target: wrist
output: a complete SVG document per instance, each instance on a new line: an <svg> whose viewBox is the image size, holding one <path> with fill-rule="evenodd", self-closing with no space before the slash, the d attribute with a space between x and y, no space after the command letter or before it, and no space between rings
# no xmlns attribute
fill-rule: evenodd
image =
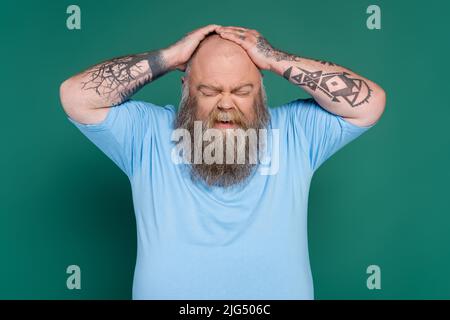
<svg viewBox="0 0 450 320"><path fill-rule="evenodd" d="M273 58L270 64L270 71L282 76L285 70L289 68L289 64L292 64L292 62L288 61L277 61L274 59Z"/></svg>
<svg viewBox="0 0 450 320"><path fill-rule="evenodd" d="M283 75L284 71L293 66L297 66L301 62L301 58L295 55L276 49L271 48L265 51L265 56L268 58L267 63L268 67L267 69L279 75Z"/></svg>
<svg viewBox="0 0 450 320"><path fill-rule="evenodd" d="M177 68L181 63L178 58L179 54L177 53L173 47L167 47L169 48L161 49L161 55L162 55L167 68L170 70L173 70Z"/></svg>

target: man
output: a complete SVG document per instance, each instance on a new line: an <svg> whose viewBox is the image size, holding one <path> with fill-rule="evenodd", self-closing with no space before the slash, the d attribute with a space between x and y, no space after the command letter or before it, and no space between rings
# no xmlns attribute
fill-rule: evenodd
<svg viewBox="0 0 450 320"><path fill-rule="evenodd" d="M332 63L295 56L275 49L256 31L243 28L209 25L188 34L181 40L165 49L117 58L99 64L65 81L60 88L62 105L70 120L126 173L131 182L138 234L138 247L133 289L133 299L313 299L313 286L308 254L307 233L307 204L310 181L317 168L336 151L374 125L385 109L385 93L377 84L345 68ZM175 68L186 72L182 78L183 94L178 115L172 105L158 106L147 102L128 100L134 92ZM227 153L238 156L245 151L245 163L201 160L213 136L220 141L216 147L236 139L230 133L245 130L268 130L268 137L258 148L270 161L266 163L249 161L255 150L246 143L236 144L229 149L215 149L208 154L213 157ZM277 108L267 108L261 70L271 70L312 95L311 99L296 99ZM176 157L177 130L194 134L187 140L195 145L192 149L187 148Z"/></svg>

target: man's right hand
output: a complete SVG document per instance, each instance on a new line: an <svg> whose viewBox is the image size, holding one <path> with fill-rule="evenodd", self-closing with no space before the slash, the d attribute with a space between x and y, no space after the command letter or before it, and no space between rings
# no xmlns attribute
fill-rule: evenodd
<svg viewBox="0 0 450 320"><path fill-rule="evenodd" d="M203 39L209 34L215 31L216 29L221 27L220 25L212 24L195 30L188 33L181 39L172 45L167 48L163 50L164 52L165 59L167 59L167 63L182 71L184 71L186 67L186 63L188 62L195 50Z"/></svg>
<svg viewBox="0 0 450 320"><path fill-rule="evenodd" d="M185 70L186 64L201 41L210 33L215 31L220 25L208 25L189 33L182 39L165 49L119 57L105 61L67 79L60 85L60 96L62 105L67 115L79 122L86 124L95 124L104 120L110 108L123 102L144 86L173 69Z"/></svg>

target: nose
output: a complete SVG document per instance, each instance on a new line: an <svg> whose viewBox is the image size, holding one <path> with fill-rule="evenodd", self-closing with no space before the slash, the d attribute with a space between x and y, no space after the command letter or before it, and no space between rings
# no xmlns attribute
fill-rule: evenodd
<svg viewBox="0 0 450 320"><path fill-rule="evenodd" d="M224 94L220 100L219 100L218 104L218 108L223 111L227 111L234 108L234 105L230 96L225 94L225 96Z"/></svg>

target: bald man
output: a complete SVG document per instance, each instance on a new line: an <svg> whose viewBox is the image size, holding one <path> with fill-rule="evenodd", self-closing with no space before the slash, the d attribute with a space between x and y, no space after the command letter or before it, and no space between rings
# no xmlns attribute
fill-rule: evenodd
<svg viewBox="0 0 450 320"><path fill-rule="evenodd" d="M244 28L209 25L187 34L183 39L164 49L116 58L99 64L64 81L60 89L61 101L68 118L86 136L120 167L131 183L138 236L137 258L133 286L133 299L314 299L313 284L308 253L307 230L307 203L311 178L320 165L338 150L374 125L382 115L385 105L385 93L377 84L341 66L328 62L300 57L275 49L257 31ZM182 95L178 112L173 105L158 106L154 104L129 99L135 92L164 74L177 69L184 72L182 79ZM262 69L272 71L312 95L310 99L295 99L276 108L268 108L263 84Z"/></svg>

